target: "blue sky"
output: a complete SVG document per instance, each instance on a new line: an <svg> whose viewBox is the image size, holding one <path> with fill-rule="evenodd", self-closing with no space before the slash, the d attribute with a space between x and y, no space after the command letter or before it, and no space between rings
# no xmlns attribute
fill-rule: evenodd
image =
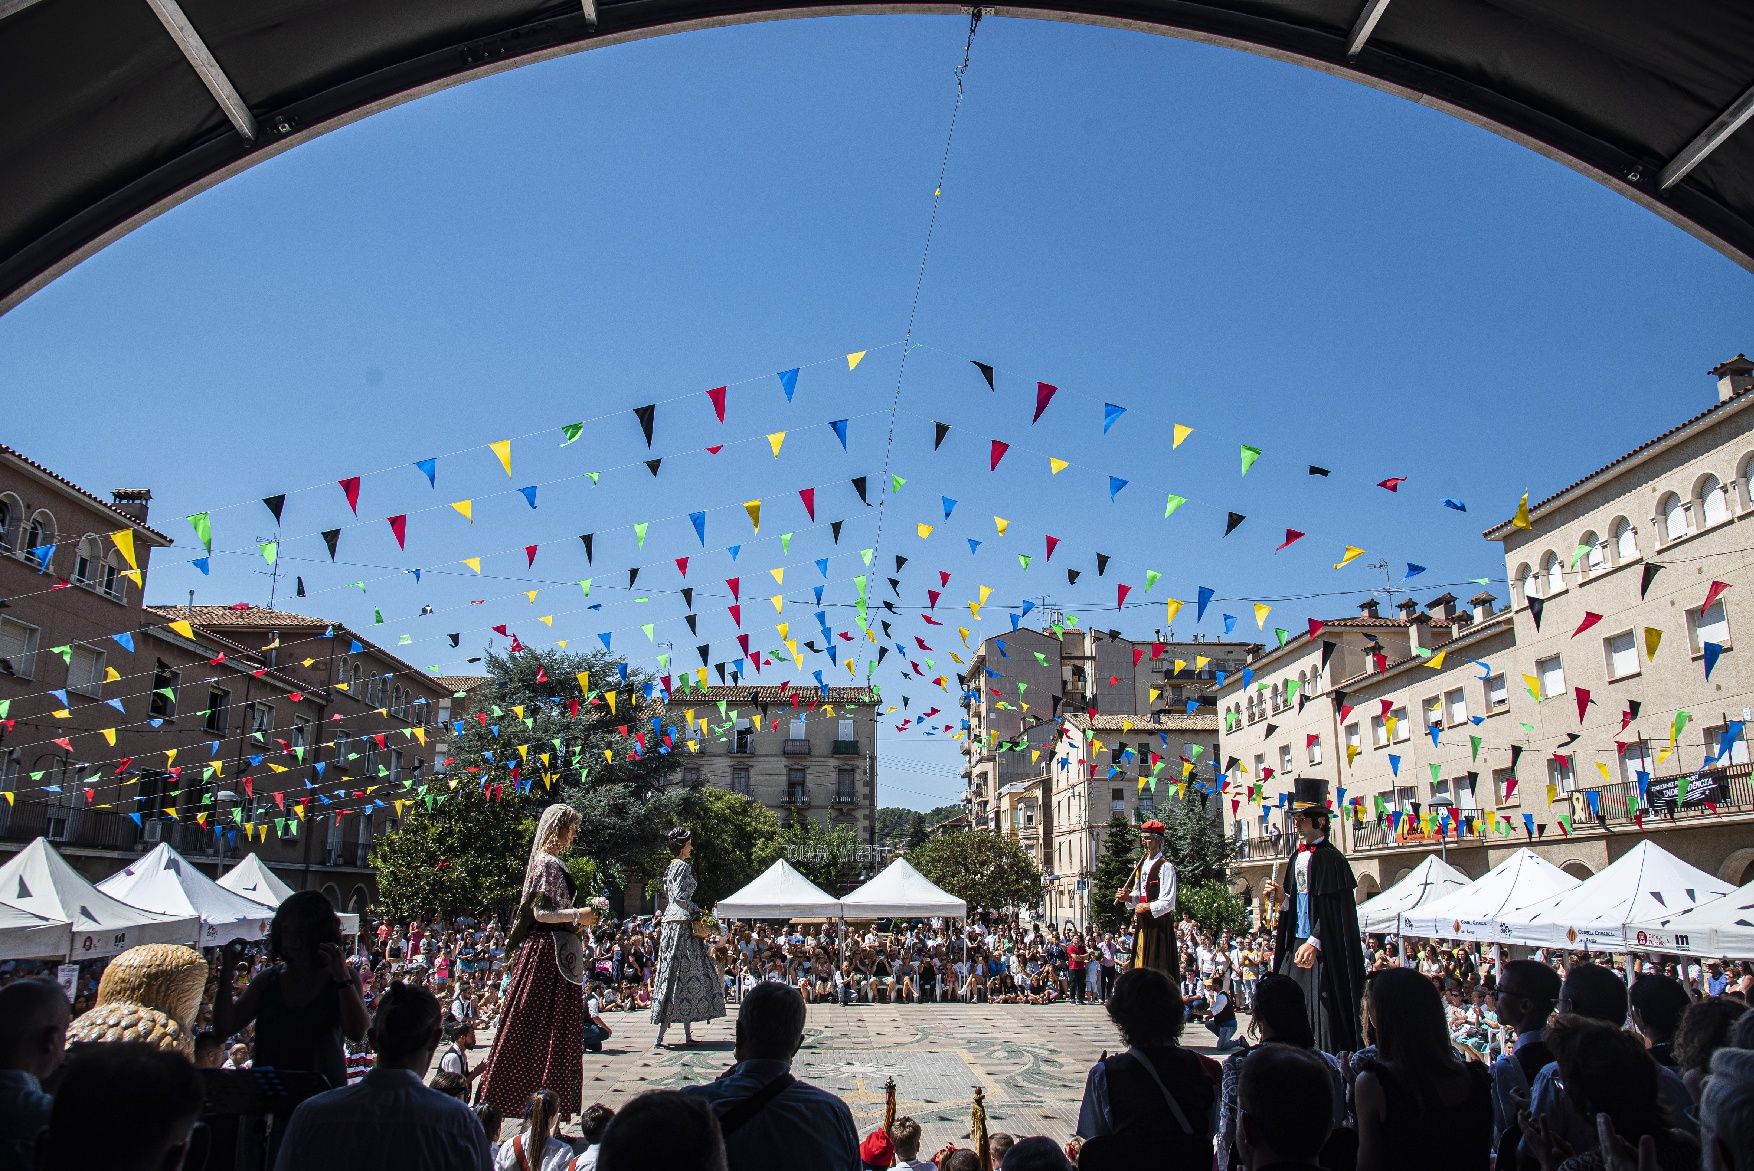
<svg viewBox="0 0 1754 1171"><path fill-rule="evenodd" d="M1441 113L1306 69L1166 38L1059 23L989 19L980 28L900 397L896 379L966 26L959 17L862 17L775 22L653 39L518 70L380 114L252 169L136 231L0 319L5 440L89 487L150 485L156 524L180 543L155 559L151 600L268 601L257 538L280 537L283 572L306 578L304 609L366 629L419 665L461 671L505 622L530 644L612 645L645 662L670 642L678 666L737 656L725 578L738 575L753 646L777 647L775 620L819 644L813 586L833 631L850 631L856 574L883 600L896 553L907 557L893 633L928 674L956 674L947 652L1010 624L1005 608L1034 597L1136 635L1164 625L1163 600L1218 592L1204 624L1182 614L1175 632L1217 634L1226 611L1249 633L1253 600L1274 605L1266 630L1349 609L1362 592L1421 563L1420 597L1503 569L1481 534L1528 489L1541 496L1711 401L1708 366L1749 346L1750 275L1677 229L1564 167ZM896 723L955 696L898 674L894 652L874 676L898 712L882 739L882 802L927 808L960 794L952 744ZM213 574L197 573L185 513L213 512ZM630 409L661 403L649 452ZM682 623L681 585L697 589L698 639ZM334 481L365 475L357 520ZM937 628L916 617L946 570ZM291 494L279 534L258 498ZM806 669L845 683L844 668L806 651ZM485 446L515 436L509 479ZM983 584L994 592L980 625L964 606ZM1037 380L1061 389L1033 426ZM346 525L334 566L316 534ZM882 509L861 506L847 481L860 474ZM723 426L703 392L730 385ZM559 448L561 424L587 421L578 443ZM1368 552L1342 571L1331 568L1348 543ZM791 403L773 375L802 368ZM405 552L383 521L409 515ZM438 456L436 490L411 464ZM764 520L755 535L742 503L760 498ZM991 394L969 359L998 368ZM885 501L885 464L906 483ZM817 489L815 525L796 492ZM1243 443L1264 453L1240 476ZM1103 434L1104 403L1127 411ZM473 526L448 505L475 500ZM989 472L992 439L1012 446ZM1275 554L1287 527L1308 535ZM848 419L845 451L827 423ZM1174 424L1196 430L1172 453ZM688 516L707 512L704 546ZM1249 519L1223 539L1228 511ZM576 537L596 533L591 565Z"/></svg>

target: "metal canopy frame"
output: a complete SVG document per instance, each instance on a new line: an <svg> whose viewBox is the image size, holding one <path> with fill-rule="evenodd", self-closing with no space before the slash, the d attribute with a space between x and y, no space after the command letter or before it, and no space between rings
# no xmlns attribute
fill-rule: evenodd
<svg viewBox="0 0 1754 1171"><path fill-rule="evenodd" d="M968 10L940 3L839 3L822 0L0 0L0 260L1 312L109 242L204 188L318 134L418 96L519 65L651 35L782 17L864 13L956 13ZM994 15L1069 20L1162 33L1236 48L1323 70L1442 109L1571 166L1645 206L1754 272L1754 58L1754 6L1709 0L1186 0L1039 0L986 9Z"/></svg>

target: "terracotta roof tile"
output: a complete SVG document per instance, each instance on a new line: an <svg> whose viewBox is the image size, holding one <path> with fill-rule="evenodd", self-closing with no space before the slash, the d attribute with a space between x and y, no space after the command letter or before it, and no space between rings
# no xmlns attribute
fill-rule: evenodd
<svg viewBox="0 0 1754 1171"><path fill-rule="evenodd" d="M1075 712L1064 717L1067 723L1078 728L1089 728L1096 731L1121 732L1124 724L1128 725L1125 731L1205 732L1216 733L1220 727L1217 713L1191 715L1159 714L1098 714L1093 720L1084 712Z"/></svg>
<svg viewBox="0 0 1754 1171"><path fill-rule="evenodd" d="M168 536L122 512L113 505L49 468L41 464L13 448L0 443L0 455L8 456L48 477L113 515L131 527L153 538L158 542L167 546L173 543Z"/></svg>
<svg viewBox="0 0 1754 1171"><path fill-rule="evenodd" d="M221 628L326 628L335 624L323 619L255 606L240 610L225 605L167 606L147 606L147 610L170 620L187 620L197 626Z"/></svg>
<svg viewBox="0 0 1754 1171"><path fill-rule="evenodd" d="M801 706L822 699L821 689L813 686L798 685L783 689L779 686L712 685L703 690L695 689L672 692L671 706L693 703L716 703L721 700L731 703L777 703L790 704L795 695ZM853 687L830 687L826 702L846 704L875 703L879 698L868 689Z"/></svg>
<svg viewBox="0 0 1754 1171"><path fill-rule="evenodd" d="M469 692L490 681L491 677L484 675L441 675L432 677L433 682L452 694Z"/></svg>

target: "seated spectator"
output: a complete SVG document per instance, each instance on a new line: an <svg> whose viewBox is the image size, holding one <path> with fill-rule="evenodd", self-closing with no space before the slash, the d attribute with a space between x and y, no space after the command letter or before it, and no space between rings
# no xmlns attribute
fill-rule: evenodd
<svg viewBox="0 0 1754 1171"><path fill-rule="evenodd" d="M1683 1014L1691 999L1686 989L1674 977L1658 974L1645 974L1634 983L1629 994L1629 1015L1632 1028L1645 1039L1652 1057L1659 1065L1673 1070L1676 1063L1672 1053L1673 1042Z"/></svg>
<svg viewBox="0 0 1754 1171"><path fill-rule="evenodd" d="M1729 1043L1731 1032L1738 1019L1747 1012L1747 1006L1738 1000L1719 997L1703 999L1690 1004L1683 1015L1672 1046L1677 1068L1693 1102L1698 1103L1715 1053Z"/></svg>
<svg viewBox="0 0 1754 1171"><path fill-rule="evenodd" d="M614 1112L607 1106L600 1103L595 1103L585 1108L581 1115L581 1148L575 1158L569 1165L569 1171L596 1171L601 1141L614 1116Z"/></svg>
<svg viewBox="0 0 1754 1171"><path fill-rule="evenodd" d="M1376 1054L1363 1060L1354 1088L1358 1127L1358 1171L1386 1171L1403 1166L1409 1152L1420 1151L1420 1166L1427 1171L1487 1171L1494 1149L1490 1079L1484 1065L1457 1057L1448 1031L1443 1000L1432 981L1411 969L1382 970L1369 982L1365 1002L1376 1036ZM1443 1119L1443 1143L1429 1142L1432 1119Z"/></svg>
<svg viewBox="0 0 1754 1171"><path fill-rule="evenodd" d="M1715 1054L1700 1102L1701 1139L1704 1171L1747 1171L1754 1166L1754 1049L1724 1049Z"/></svg>
<svg viewBox="0 0 1754 1171"><path fill-rule="evenodd" d="M583 1038L583 1047L586 1052L602 1053L604 1041L613 1035L613 1031L602 1018L603 1004L601 999L602 985L597 982L593 982L585 1003L585 1016Z"/></svg>
<svg viewBox="0 0 1754 1171"><path fill-rule="evenodd" d="M431 992L396 982L381 997L369 1033L378 1058L374 1069L356 1084L321 1093L298 1106L289 1120L274 1171L382 1171L393 1167L418 1166L424 1171L490 1171L492 1163L487 1138L478 1120L466 1105L424 1086L419 1077L430 1065L441 1039L441 1010Z"/></svg>
<svg viewBox="0 0 1754 1171"><path fill-rule="evenodd" d="M1515 1124L1518 1112L1529 1107L1531 1088L1540 1071L1553 1059L1545 1040L1546 1025L1556 1007L1561 991L1561 978L1551 966L1534 960L1513 960L1506 963L1499 977L1497 996L1500 1018L1517 1033L1512 1051L1500 1057L1491 1068L1495 1134L1503 1135Z"/></svg>
<svg viewBox="0 0 1754 1171"><path fill-rule="evenodd" d="M447 1096L466 1103L469 1095L469 1084L468 1079L457 1073L440 1069L434 1073L429 1084L431 1088Z"/></svg>
<svg viewBox="0 0 1754 1171"><path fill-rule="evenodd" d="M36 1171L178 1171L183 1165L204 1104L203 1084L192 1063L183 1056L147 1044L99 1042L80 1045L67 1057L47 1129L38 1141Z"/></svg>
<svg viewBox="0 0 1754 1171"><path fill-rule="evenodd" d="M230 1070L242 1070L251 1068L250 1051L249 1046L241 1041L228 1046L226 1059L219 1068Z"/></svg>
<svg viewBox="0 0 1754 1171"><path fill-rule="evenodd" d="M651 1091L635 1097L617 1112L607 1127L598 1150L596 1171L727 1171L726 1153L717 1118L709 1103L698 1096L676 1091Z"/></svg>
<svg viewBox="0 0 1754 1171"><path fill-rule="evenodd" d="M1221 1068L1216 1063L1177 1044L1185 1019L1178 991L1163 974L1152 969L1129 969L1116 980L1106 1011L1128 1049L1098 1062L1088 1074L1076 1130L1085 1139L1079 1165L1088 1171L1135 1166L1147 1158L1162 1165L1191 1167L1210 1161Z"/></svg>
<svg viewBox="0 0 1754 1171"><path fill-rule="evenodd" d="M1072 1165L1060 1145L1053 1139L1043 1136L1026 1137L1010 1146L1002 1161L996 1155L992 1161L994 1167L1003 1171L1072 1171Z"/></svg>
<svg viewBox="0 0 1754 1171"><path fill-rule="evenodd" d="M492 1150L496 1152L500 1143L499 1136L504 1124L504 1113L497 1108L483 1102L474 1106L474 1111Z"/></svg>
<svg viewBox="0 0 1754 1171"><path fill-rule="evenodd" d="M1602 1133L1597 1118L1604 1115L1614 1137L1636 1146L1650 1138L1660 1171L1691 1171L1699 1165L1699 1144L1689 1132L1674 1127L1658 1096L1659 1067L1637 1037L1607 1023L1580 1016L1561 1016L1549 1030L1548 1037L1566 1092L1565 1105L1575 1115L1576 1128L1591 1137L1574 1147L1555 1137L1543 1116L1525 1116L1524 1142L1545 1171L1607 1171L1609 1164L1599 1146Z"/></svg>
<svg viewBox="0 0 1754 1171"><path fill-rule="evenodd" d="M0 1167L29 1168L37 1136L48 1123L53 1100L40 1084L61 1066L65 1053L72 1008L60 985L47 979L22 979L0 987Z"/></svg>
<svg viewBox="0 0 1754 1171"><path fill-rule="evenodd" d="M858 1165L859 1140L849 1108L837 1096L793 1078L789 1065L804 1041L805 1006L796 989L787 984L762 982L744 1000L736 1021L735 1065L712 1083L684 1088L683 1093L704 1098L713 1109L721 1126L729 1171L853 1171Z"/></svg>
<svg viewBox="0 0 1754 1171"><path fill-rule="evenodd" d="M981 1171L981 1162L977 1152L963 1147L942 1152L937 1164L938 1171Z"/></svg>
<svg viewBox="0 0 1754 1171"><path fill-rule="evenodd" d="M570 1145L555 1136L559 1121L558 1098L546 1089L536 1091L530 1098L525 1127L498 1148L494 1163L495 1171L566 1171L574 1153Z"/></svg>
<svg viewBox="0 0 1754 1171"><path fill-rule="evenodd" d="M1249 1171L1318 1167L1317 1156L1329 1139L1337 1103L1333 1093L1331 1071L1313 1050L1287 1045L1269 1045L1256 1050L1242 1070L1238 1086L1236 1144L1241 1166Z"/></svg>
<svg viewBox="0 0 1754 1171"><path fill-rule="evenodd" d="M1330 1094L1334 1112L1329 1122L1330 1130L1340 1127L1344 1119L1344 1091L1340 1063L1334 1056L1316 1051L1302 987L1292 978L1271 972L1257 980L1255 1008L1249 1031L1260 1040L1260 1045L1231 1055L1223 1064L1216 1139L1217 1167L1221 1170L1240 1165L1241 1155L1236 1143L1241 1073L1253 1053L1266 1046L1288 1046L1310 1052L1328 1069L1331 1081Z"/></svg>
<svg viewBox="0 0 1754 1171"><path fill-rule="evenodd" d="M198 1069L221 1069L226 1050L220 1037L209 1029L197 1033L194 1042L194 1063Z"/></svg>
<svg viewBox="0 0 1754 1171"><path fill-rule="evenodd" d="M1208 991L1208 998L1204 1009L1192 1015L1191 1019L1202 1021L1216 1038L1214 1048L1221 1051L1231 1047L1237 1030L1236 1009L1230 993L1218 976L1206 978L1205 986Z"/></svg>

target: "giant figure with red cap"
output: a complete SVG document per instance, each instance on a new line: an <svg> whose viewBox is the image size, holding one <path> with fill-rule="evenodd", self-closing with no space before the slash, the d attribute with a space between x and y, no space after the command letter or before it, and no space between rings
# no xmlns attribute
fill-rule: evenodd
<svg viewBox="0 0 1754 1171"><path fill-rule="evenodd" d="M1154 968L1166 975L1173 984L1179 985L1179 952L1175 933L1177 881L1175 866L1163 852L1165 828L1161 821L1151 820L1139 827L1144 855L1128 883L1117 891L1115 902L1132 907L1134 939L1130 968Z"/></svg>
<svg viewBox="0 0 1754 1171"><path fill-rule="evenodd" d="M1272 969L1297 981L1304 991L1316 1048L1327 1053L1351 1052L1361 1048L1360 1006L1364 985L1363 952L1355 901L1356 879L1346 858L1329 839L1330 818L1326 780L1299 776L1293 780L1292 813L1297 842L1290 864L1289 889L1272 880L1265 887L1264 898L1280 907Z"/></svg>

